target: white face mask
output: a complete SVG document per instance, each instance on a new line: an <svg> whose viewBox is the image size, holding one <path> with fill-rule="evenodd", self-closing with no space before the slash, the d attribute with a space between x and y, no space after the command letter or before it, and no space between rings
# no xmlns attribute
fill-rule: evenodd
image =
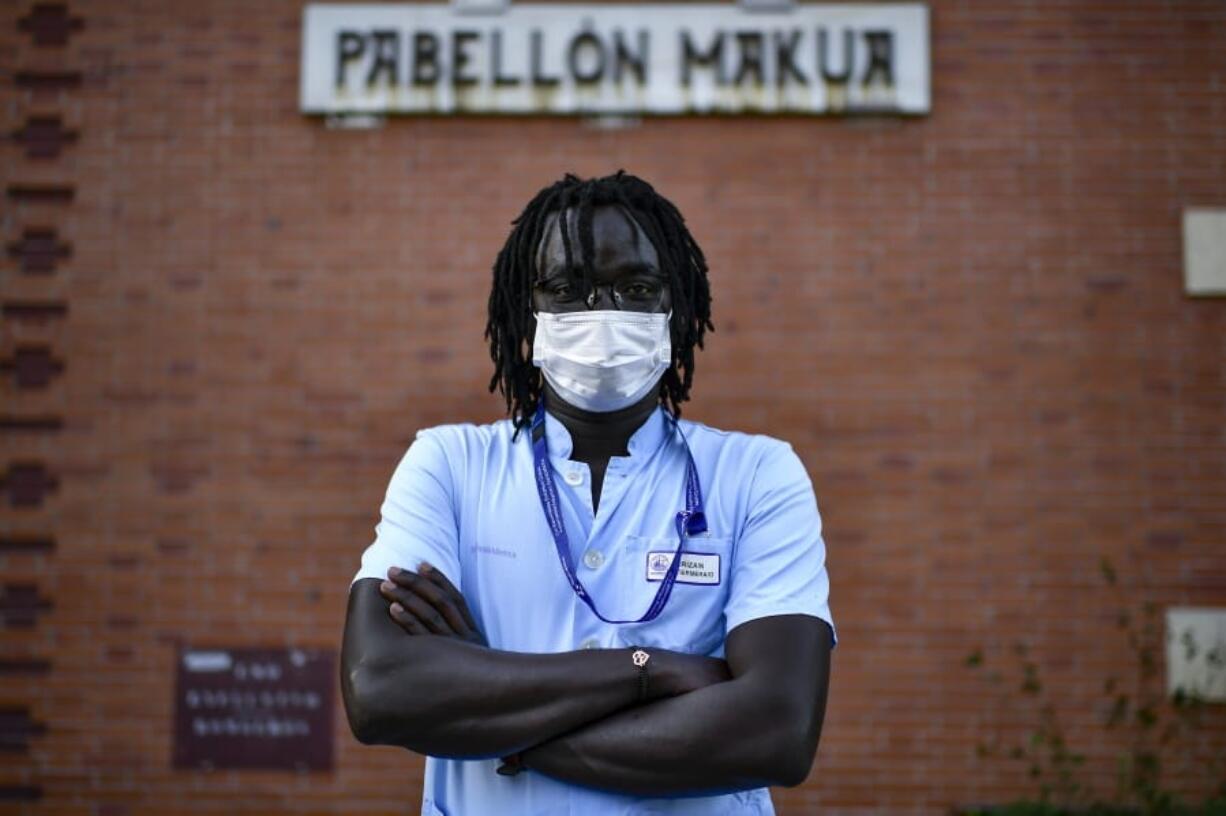
<svg viewBox="0 0 1226 816"><path fill-rule="evenodd" d="M533 364L541 369L546 380L559 395L570 404L589 411L608 412L629 406L645 397L671 363L670 314L607 310L558 313L538 312L533 349Z"/></svg>

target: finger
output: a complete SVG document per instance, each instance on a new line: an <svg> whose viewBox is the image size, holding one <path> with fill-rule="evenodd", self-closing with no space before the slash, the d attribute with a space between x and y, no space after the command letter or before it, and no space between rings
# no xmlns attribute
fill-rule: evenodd
<svg viewBox="0 0 1226 816"><path fill-rule="evenodd" d="M395 622L411 635L424 635L429 633L425 626L415 617L409 613L398 603L393 603L389 608L389 614Z"/></svg>
<svg viewBox="0 0 1226 816"><path fill-rule="evenodd" d="M466 638L469 636L466 630L462 632L453 628L445 617L431 604L414 591L386 581L380 584L380 592L386 600L399 604L406 610L415 616L430 632Z"/></svg>
<svg viewBox="0 0 1226 816"><path fill-rule="evenodd" d="M440 587L452 597L453 602L470 628L475 631L478 629L474 619L461 592L450 582L444 573L424 561L419 569L420 574L426 577Z"/></svg>
<svg viewBox="0 0 1226 816"><path fill-rule="evenodd" d="M414 597L414 593L410 590L399 586L389 581L384 581L379 585L379 590L382 597L390 603L397 602L403 606L407 605L410 598Z"/></svg>
<svg viewBox="0 0 1226 816"><path fill-rule="evenodd" d="M466 639L471 637L473 629L468 623L447 592L436 583L423 575L401 570L395 575L395 581L429 603L447 622L451 630ZM463 599L456 593L456 599L462 603Z"/></svg>
<svg viewBox="0 0 1226 816"><path fill-rule="evenodd" d="M393 567L388 572L389 580L399 586L427 596L438 597L440 593L437 585L420 574L411 570L401 569Z"/></svg>
<svg viewBox="0 0 1226 816"><path fill-rule="evenodd" d="M431 633L454 637L460 636L458 632L454 630L446 618L435 607L420 596L412 593L407 593L407 597L402 602L403 606L423 623Z"/></svg>

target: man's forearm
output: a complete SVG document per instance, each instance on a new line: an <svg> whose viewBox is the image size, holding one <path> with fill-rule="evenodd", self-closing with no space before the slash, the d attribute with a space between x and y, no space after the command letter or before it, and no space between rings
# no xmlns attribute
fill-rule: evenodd
<svg viewBox="0 0 1226 816"><path fill-rule="evenodd" d="M357 666L348 679L349 697L357 703L355 730L364 742L394 744L435 756L473 757L506 755L632 705L637 698L628 650L608 650L540 655L497 651L438 636L403 637L403 655Z"/></svg>
<svg viewBox="0 0 1226 816"><path fill-rule="evenodd" d="M533 748L522 755L527 768L566 781L632 795L709 795L764 786L799 784L808 775L818 738L809 719L794 710L786 695L777 695L741 680L734 680L615 714Z"/></svg>

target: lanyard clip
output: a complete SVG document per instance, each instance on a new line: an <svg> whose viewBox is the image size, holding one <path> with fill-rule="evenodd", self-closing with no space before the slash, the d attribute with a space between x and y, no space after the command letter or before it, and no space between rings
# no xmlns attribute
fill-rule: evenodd
<svg viewBox="0 0 1226 816"><path fill-rule="evenodd" d="M703 512L699 510L694 511L680 511L677 516L678 530L686 537L691 537L708 532L708 526Z"/></svg>

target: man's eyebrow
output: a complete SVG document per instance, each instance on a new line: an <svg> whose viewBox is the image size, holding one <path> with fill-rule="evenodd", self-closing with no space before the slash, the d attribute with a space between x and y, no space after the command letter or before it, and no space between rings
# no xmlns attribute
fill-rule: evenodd
<svg viewBox="0 0 1226 816"><path fill-rule="evenodd" d="M577 263L571 263L568 271L565 261L550 263L550 259L546 259L544 267L537 275L537 283L562 279L566 281L578 281L584 277L584 268ZM652 263L644 261L627 261L617 267L617 276L642 276L664 280L665 275Z"/></svg>
<svg viewBox="0 0 1226 816"><path fill-rule="evenodd" d="M579 264L572 263L568 270L564 262L550 263L546 261L542 270L542 278L564 275L577 278L583 276L583 267ZM664 275L655 265L641 261L629 261L616 267L616 273L621 274L642 274L658 276Z"/></svg>
<svg viewBox="0 0 1226 816"><path fill-rule="evenodd" d="M623 273L648 274L651 275L663 275L655 265L646 262L638 261L632 261L618 266L618 272Z"/></svg>
<svg viewBox="0 0 1226 816"><path fill-rule="evenodd" d="M582 267L575 265L570 266L569 275L564 263L551 263L547 259L542 266L538 276L538 280L557 277L582 277Z"/></svg>

